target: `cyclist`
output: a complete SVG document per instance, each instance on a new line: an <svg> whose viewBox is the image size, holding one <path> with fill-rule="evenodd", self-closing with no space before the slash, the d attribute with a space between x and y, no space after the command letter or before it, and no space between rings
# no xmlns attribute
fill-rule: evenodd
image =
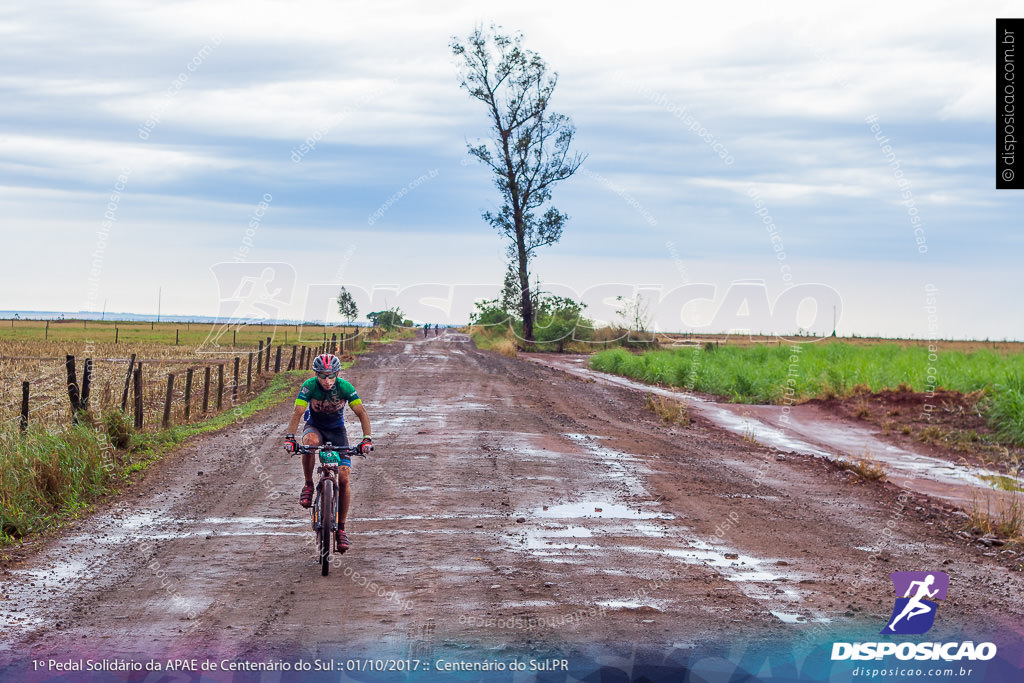
<svg viewBox="0 0 1024 683"><path fill-rule="evenodd" d="M359 445L360 452L364 454L373 450L370 421L366 411L352 384L338 376L341 368L341 361L333 354L320 354L314 360L312 366L315 376L305 381L299 391L285 439L285 450L290 453L296 452L297 446L294 434L300 418L304 418L305 422L301 438L304 445L317 446L329 442L334 446L349 447L344 421L344 409L346 401L361 423L363 438ZM339 467L338 479L339 490L339 528L337 532L337 544L339 552L347 550L351 544L344 528L350 502L350 466L343 466ZM302 464L305 481L298 503L305 508L311 507L314 493L313 477L314 457L312 453L303 453Z"/></svg>

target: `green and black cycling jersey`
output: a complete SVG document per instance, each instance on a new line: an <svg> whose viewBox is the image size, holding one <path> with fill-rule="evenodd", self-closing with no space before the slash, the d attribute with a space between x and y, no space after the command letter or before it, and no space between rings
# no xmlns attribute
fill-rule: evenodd
<svg viewBox="0 0 1024 683"><path fill-rule="evenodd" d="M330 391L324 390L315 376L303 382L294 405L307 408L304 417L306 423L313 427L329 429L336 429L344 425L344 409L346 401L350 406L360 405L361 401L352 384L342 378L338 377Z"/></svg>

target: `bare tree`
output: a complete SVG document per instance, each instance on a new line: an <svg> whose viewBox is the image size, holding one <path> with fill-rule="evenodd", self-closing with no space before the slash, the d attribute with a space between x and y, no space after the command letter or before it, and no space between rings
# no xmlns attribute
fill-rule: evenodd
<svg viewBox="0 0 1024 683"><path fill-rule="evenodd" d="M557 81L557 74L548 72L547 65L538 54L522 47L522 34L508 36L500 33L500 27L492 26L487 33L478 27L464 43L453 37L450 48L461 60L461 87L486 105L491 126L491 142L467 143L469 153L487 166L494 174L494 181L505 202L497 213L485 212L483 218L509 240L508 251L510 262L517 271L521 295L524 338L533 342L534 306L530 291L529 262L537 248L558 242L568 216L549 204L553 185L573 175L585 159L585 155L569 152L575 130L568 116L546 112Z"/></svg>

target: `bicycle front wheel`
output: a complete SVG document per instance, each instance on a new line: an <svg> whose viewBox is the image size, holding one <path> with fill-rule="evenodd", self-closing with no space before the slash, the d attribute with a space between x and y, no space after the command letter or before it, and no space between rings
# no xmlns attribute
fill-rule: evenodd
<svg viewBox="0 0 1024 683"><path fill-rule="evenodd" d="M334 494L333 485L330 480L325 479L322 483L322 489L320 497L320 519L319 550L323 576L328 576L330 567L329 560L333 532L332 528L335 517L334 512Z"/></svg>

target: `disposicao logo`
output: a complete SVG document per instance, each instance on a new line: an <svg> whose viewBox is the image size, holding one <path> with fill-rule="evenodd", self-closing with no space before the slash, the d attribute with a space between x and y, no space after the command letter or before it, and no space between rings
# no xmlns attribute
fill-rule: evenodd
<svg viewBox="0 0 1024 683"><path fill-rule="evenodd" d="M933 625L938 606L937 600L945 600L948 592L949 580L944 572L901 572L897 571L890 574L897 596L892 614L888 624L880 633L908 635L926 633Z"/></svg>
<svg viewBox="0 0 1024 683"><path fill-rule="evenodd" d="M894 572L890 574L897 596L891 616L886 626L880 633L884 635L914 635L926 633L933 626L938 606L937 600L945 600L949 585L948 576L942 572ZM831 660L880 660L890 655L902 660L984 661L992 659L997 653L996 645L988 642L976 644L972 641L939 643L935 642L879 642L833 643Z"/></svg>

